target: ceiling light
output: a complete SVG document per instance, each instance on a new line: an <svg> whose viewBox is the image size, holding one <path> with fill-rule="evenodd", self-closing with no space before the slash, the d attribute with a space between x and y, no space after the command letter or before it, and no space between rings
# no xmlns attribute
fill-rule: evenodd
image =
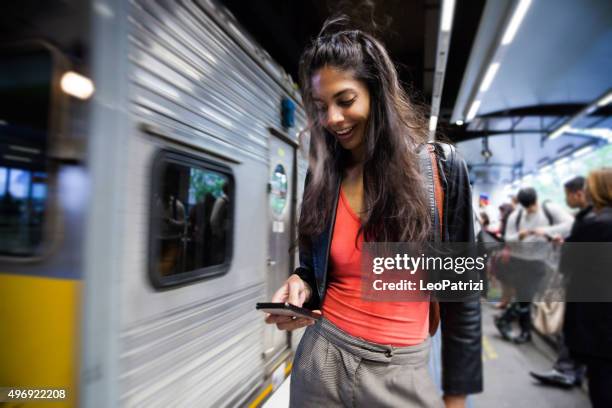
<svg viewBox="0 0 612 408"><path fill-rule="evenodd" d="M612 102L612 91L611 91L596 103L598 107L603 107L607 105L611 102Z"/></svg>
<svg viewBox="0 0 612 408"><path fill-rule="evenodd" d="M581 148L574 152L573 155L574 158L580 157L585 155L593 151L595 147L591 146L587 146L582 148Z"/></svg>
<svg viewBox="0 0 612 408"><path fill-rule="evenodd" d="M88 99L92 95L94 91L94 87L93 83L90 79L75 72L71 71L65 73L62 77L60 82L62 90L67 94L80 99L84 100Z"/></svg>
<svg viewBox="0 0 612 408"><path fill-rule="evenodd" d="M456 123L456 125L461 126L465 123L461 120L458 120L454 123Z"/></svg>
<svg viewBox="0 0 612 408"><path fill-rule="evenodd" d="M571 129L571 125L567 124L560 127L554 131L549 135L549 140L553 140L559 137L563 134Z"/></svg>
<svg viewBox="0 0 612 408"><path fill-rule="evenodd" d="M443 0L442 8L442 12L441 31L445 32L449 32L452 26L454 9L455 4L455 0Z"/></svg>
<svg viewBox="0 0 612 408"><path fill-rule="evenodd" d="M501 45L507 45L511 43L523 20L531 3L531 0L521 0L518 6L517 6L509 24L502 39Z"/></svg>
<svg viewBox="0 0 612 408"><path fill-rule="evenodd" d="M497 62L490 65L486 73L480 88L480 92L484 92L488 90L499 68L500 65L501 64Z"/></svg>
<svg viewBox="0 0 612 408"><path fill-rule="evenodd" d="M548 164L550 165L546 165L541 168L540 167L540 172L547 172L551 170L552 170L552 165Z"/></svg>
<svg viewBox="0 0 612 408"><path fill-rule="evenodd" d="M467 116L466 119L467 122L470 122L476 115L480 106L481 102L480 100L475 100L472 104L469 111Z"/></svg>
<svg viewBox="0 0 612 408"><path fill-rule="evenodd" d="M429 128L430 131L435 131L437 125L438 117L434 115L430 117Z"/></svg>

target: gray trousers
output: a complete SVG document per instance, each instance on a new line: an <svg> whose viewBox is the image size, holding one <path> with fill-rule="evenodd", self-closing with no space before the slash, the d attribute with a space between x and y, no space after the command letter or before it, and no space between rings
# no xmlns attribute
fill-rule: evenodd
<svg viewBox="0 0 612 408"><path fill-rule="evenodd" d="M344 332L323 317L312 326L308 327L296 351L291 377L290 394L290 407L407 407L444 407L443 401L429 373L428 366L430 347L430 338L418 345L405 347L396 347L371 343Z"/></svg>

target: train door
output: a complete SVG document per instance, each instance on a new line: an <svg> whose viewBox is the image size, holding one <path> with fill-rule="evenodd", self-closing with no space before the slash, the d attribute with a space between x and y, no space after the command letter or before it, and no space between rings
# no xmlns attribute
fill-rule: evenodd
<svg viewBox="0 0 612 408"><path fill-rule="evenodd" d="M295 147L279 135L272 134L269 141L270 153L270 162L268 186L268 198L269 239L268 256L267 283L267 299L271 298L274 293L287 278L290 274L293 264L293 258L290 253L292 238L294 210L294 198L295 190L294 181ZM288 346L288 336L286 332L280 331L274 326L267 326L265 330L264 355L266 362L272 361Z"/></svg>

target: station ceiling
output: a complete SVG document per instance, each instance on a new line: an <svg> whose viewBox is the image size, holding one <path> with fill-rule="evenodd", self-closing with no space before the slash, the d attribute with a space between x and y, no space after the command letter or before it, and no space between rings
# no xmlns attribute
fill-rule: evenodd
<svg viewBox="0 0 612 408"><path fill-rule="evenodd" d="M316 0L293 1L277 0L254 0L247 2L239 0L222 0L221 3L231 11L240 23L269 54L297 81L298 63L301 52L317 34L328 17L341 13L348 15L356 26L372 33L383 41L396 65L402 81L416 100L427 104L431 103L441 1L435 0L356 0L352 1ZM458 0L455 10L454 22L441 105L441 124L450 118L486 0Z"/></svg>

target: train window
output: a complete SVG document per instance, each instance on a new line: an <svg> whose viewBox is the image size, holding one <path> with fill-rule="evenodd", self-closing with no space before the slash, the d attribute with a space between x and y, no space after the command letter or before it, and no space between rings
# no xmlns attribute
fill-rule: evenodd
<svg viewBox="0 0 612 408"><path fill-rule="evenodd" d="M284 167L279 163L275 168L270 181L270 205L274 214L278 216L282 216L287 203L287 191L288 187L287 180L287 176Z"/></svg>
<svg viewBox="0 0 612 408"><path fill-rule="evenodd" d="M164 287L176 285L225 273L229 268L232 252L233 199L234 185L232 173L228 167L219 164L192 158L173 152L161 152L155 161L153 191L152 198L150 276L155 287Z"/></svg>
<svg viewBox="0 0 612 408"><path fill-rule="evenodd" d="M48 204L47 199L48 183L46 154L49 135L49 123L52 92L52 82L54 65L52 55L46 50L5 50L0 51L0 143L0 255L22 257L31 257L40 253L44 242L44 230Z"/></svg>

